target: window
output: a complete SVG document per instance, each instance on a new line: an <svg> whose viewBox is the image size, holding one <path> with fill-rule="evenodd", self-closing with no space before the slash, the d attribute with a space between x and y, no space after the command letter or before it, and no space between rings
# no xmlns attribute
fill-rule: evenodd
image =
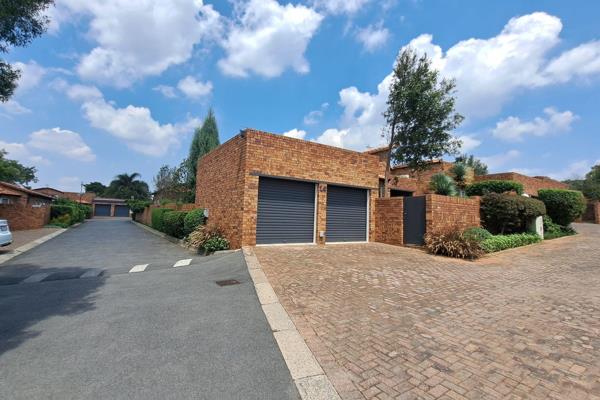
<svg viewBox="0 0 600 400"><path fill-rule="evenodd" d="M7 197L0 197L0 204L12 204L12 199L11 199Z"/></svg>

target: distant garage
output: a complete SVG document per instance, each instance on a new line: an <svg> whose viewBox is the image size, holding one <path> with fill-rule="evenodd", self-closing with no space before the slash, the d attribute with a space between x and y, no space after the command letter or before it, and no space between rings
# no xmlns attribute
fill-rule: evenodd
<svg viewBox="0 0 600 400"><path fill-rule="evenodd" d="M107 198L100 198L98 197L93 199L92 203L93 209L93 213L94 217L129 217L130 212L125 200L121 199Z"/></svg>

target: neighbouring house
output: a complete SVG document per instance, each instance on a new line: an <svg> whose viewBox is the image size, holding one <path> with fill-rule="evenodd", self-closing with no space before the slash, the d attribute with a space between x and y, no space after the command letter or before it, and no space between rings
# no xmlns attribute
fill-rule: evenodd
<svg viewBox="0 0 600 400"><path fill-rule="evenodd" d="M519 182L524 186L524 193L535 198L538 194L538 190L543 189L569 189L569 185L550 178L549 177L541 176L530 177L525 175L513 172L506 172L502 173L497 173L479 176L475 176L475 181L500 180L507 180Z"/></svg>
<svg viewBox="0 0 600 400"><path fill-rule="evenodd" d="M12 230L21 230L41 228L49 222L50 218L50 206L54 197L25 188L18 185L5 182L0 182L0 219L7 219Z"/></svg>
<svg viewBox="0 0 600 400"><path fill-rule="evenodd" d="M250 245L289 243L322 244L326 243L379 241L396 244L411 243L420 244L427 226L434 227L431 217L443 210L456 210L452 216L443 220L452 223L455 217L468 226L479 226L478 202L468 199L452 199L450 207L441 206L440 200L443 196L429 196L381 198L380 184L384 178L385 164L374 154L353 151L251 129L246 129L199 160L196 196L196 206L208 209L208 222L217 224L230 241L232 249ZM384 221L399 220L390 228ZM461 207L469 207L469 212L462 211Z"/></svg>
<svg viewBox="0 0 600 400"><path fill-rule="evenodd" d="M95 197L92 201L93 213L93 217L130 217L130 210L124 199L108 198Z"/></svg>
<svg viewBox="0 0 600 400"><path fill-rule="evenodd" d="M96 196L96 194L92 192L81 193L75 192L69 192L61 191L57 189L49 187L43 187L39 188L33 189L34 191L48 195L54 198L62 198L67 199L83 204L91 205L93 200Z"/></svg>

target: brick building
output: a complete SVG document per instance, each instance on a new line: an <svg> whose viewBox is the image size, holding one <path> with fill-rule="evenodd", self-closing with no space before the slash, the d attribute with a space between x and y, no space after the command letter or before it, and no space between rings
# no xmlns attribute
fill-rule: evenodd
<svg viewBox="0 0 600 400"><path fill-rule="evenodd" d="M5 182L0 182L0 219L7 219L11 230L20 230L41 228L49 222L50 216L50 205L53 198L50 196L12 184Z"/></svg>
<svg viewBox="0 0 600 400"><path fill-rule="evenodd" d="M45 194L54 198L62 198L67 199L83 204L91 205L93 200L96 196L96 194L92 192L81 193L75 192L69 192L61 191L57 189L49 187L43 187L39 188L33 189L34 191Z"/></svg>

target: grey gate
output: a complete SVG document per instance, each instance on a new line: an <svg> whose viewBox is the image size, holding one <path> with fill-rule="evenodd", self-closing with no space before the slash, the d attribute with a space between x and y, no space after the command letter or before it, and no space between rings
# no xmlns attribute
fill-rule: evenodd
<svg viewBox="0 0 600 400"><path fill-rule="evenodd" d="M403 202L403 228L404 244L415 245L424 245L424 237L426 229L425 206L426 203L425 196L419 196L417 197L404 197Z"/></svg>

